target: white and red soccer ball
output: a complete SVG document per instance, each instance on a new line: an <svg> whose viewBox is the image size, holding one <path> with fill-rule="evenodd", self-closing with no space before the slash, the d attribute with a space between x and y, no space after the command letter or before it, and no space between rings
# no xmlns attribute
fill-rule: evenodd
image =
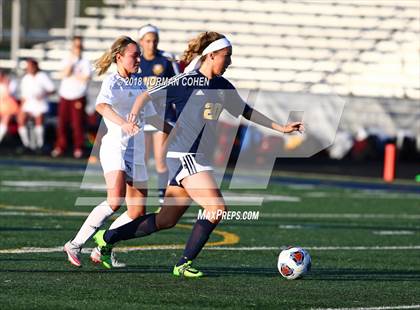
<svg viewBox="0 0 420 310"><path fill-rule="evenodd" d="M288 247L282 251L279 255L278 260L278 269L281 275L285 278L290 280L295 279L301 277L305 274L310 271L311 267L311 258L308 252L302 248L298 247Z"/></svg>

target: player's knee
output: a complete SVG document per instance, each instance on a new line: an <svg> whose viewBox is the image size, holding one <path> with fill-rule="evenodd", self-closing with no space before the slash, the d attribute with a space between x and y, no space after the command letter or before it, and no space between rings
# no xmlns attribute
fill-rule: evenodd
<svg viewBox="0 0 420 310"><path fill-rule="evenodd" d="M123 202L123 199L117 198L107 198L107 201L110 207L113 211L118 211Z"/></svg>
<svg viewBox="0 0 420 310"><path fill-rule="evenodd" d="M224 215L227 211L227 209L226 205L222 204L218 204L220 205L215 205L207 207L205 209L206 218L210 221L215 224L218 224L222 219Z"/></svg>
<svg viewBox="0 0 420 310"><path fill-rule="evenodd" d="M128 210L127 213L130 218L133 219L133 220L138 218L146 214L145 210L143 209L145 208L141 208L133 210Z"/></svg>

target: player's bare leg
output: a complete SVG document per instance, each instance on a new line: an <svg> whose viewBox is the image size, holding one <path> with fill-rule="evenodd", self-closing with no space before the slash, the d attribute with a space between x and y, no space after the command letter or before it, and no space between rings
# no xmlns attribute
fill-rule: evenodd
<svg viewBox="0 0 420 310"><path fill-rule="evenodd" d="M221 193L217 186L217 185L211 172L207 171L203 171L188 177L183 180L182 183L188 196L203 208L207 219L197 219L185 248L183 255L173 269L173 274L176 276L181 276L191 278L203 277L203 273L192 267L192 262L198 255L209 238L211 233L220 221L222 217L223 212L227 210Z"/></svg>
<svg viewBox="0 0 420 310"><path fill-rule="evenodd" d="M79 267L81 266L81 262L80 257L81 249L84 245L92 236L114 212L114 211L118 210L122 202L126 192L125 181L125 175L124 171L116 170L105 174L105 179L107 187L107 200L101 203L93 209L83 224L74 238L66 243L64 247L64 251L67 255L69 262L73 265Z"/></svg>

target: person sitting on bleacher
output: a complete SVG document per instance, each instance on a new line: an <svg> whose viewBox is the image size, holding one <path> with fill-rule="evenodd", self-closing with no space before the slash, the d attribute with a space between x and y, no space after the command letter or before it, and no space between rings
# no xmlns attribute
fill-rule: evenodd
<svg viewBox="0 0 420 310"><path fill-rule="evenodd" d="M16 83L12 80L11 80L6 72L0 69L0 144L7 132L9 122L12 117L17 114L19 108L16 100L13 95L16 89Z"/></svg>
<svg viewBox="0 0 420 310"><path fill-rule="evenodd" d="M21 108L18 117L18 132L23 145L28 148L35 149L42 149L44 142L44 137L43 116L48 110L48 106L47 97L55 92L55 87L53 83L46 73L41 71L37 61L33 59L27 59L26 64L26 73L22 79L20 84L21 94ZM34 132L35 142L31 143L26 125L28 117L33 117L35 122Z"/></svg>

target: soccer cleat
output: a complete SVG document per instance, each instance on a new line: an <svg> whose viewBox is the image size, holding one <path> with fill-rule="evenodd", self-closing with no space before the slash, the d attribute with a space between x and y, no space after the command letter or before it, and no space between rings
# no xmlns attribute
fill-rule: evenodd
<svg viewBox="0 0 420 310"><path fill-rule="evenodd" d="M100 256L101 254L100 260L102 264L105 268L110 269L113 267L112 264L112 258L111 260L113 245L109 244L107 244L103 238L104 236L105 230L99 230L93 237L93 239L97 245L100 250Z"/></svg>
<svg viewBox="0 0 420 310"><path fill-rule="evenodd" d="M96 264L98 264L102 263L102 259L101 250L99 247L95 247L92 251L90 257L92 262ZM111 252L111 263L112 267L117 268L123 268L127 265L118 261L115 255L115 252Z"/></svg>
<svg viewBox="0 0 420 310"><path fill-rule="evenodd" d="M105 230L98 230L93 237L93 239L97 245L99 249L100 249L108 244L106 242L103 238L104 238Z"/></svg>
<svg viewBox="0 0 420 310"><path fill-rule="evenodd" d="M98 247L94 247L91 252L90 257L91 261L95 264L98 264L102 262L101 259L100 248Z"/></svg>
<svg viewBox="0 0 420 310"><path fill-rule="evenodd" d="M192 261L189 261L179 266L176 266L175 264L173 271L173 275L179 277L194 278L198 278L204 276L204 274L191 266L192 265Z"/></svg>
<svg viewBox="0 0 420 310"><path fill-rule="evenodd" d="M81 247L78 246L74 244L70 241L69 241L64 245L63 250L67 255L68 256L68 260L73 266L80 267L82 266L80 259Z"/></svg>

